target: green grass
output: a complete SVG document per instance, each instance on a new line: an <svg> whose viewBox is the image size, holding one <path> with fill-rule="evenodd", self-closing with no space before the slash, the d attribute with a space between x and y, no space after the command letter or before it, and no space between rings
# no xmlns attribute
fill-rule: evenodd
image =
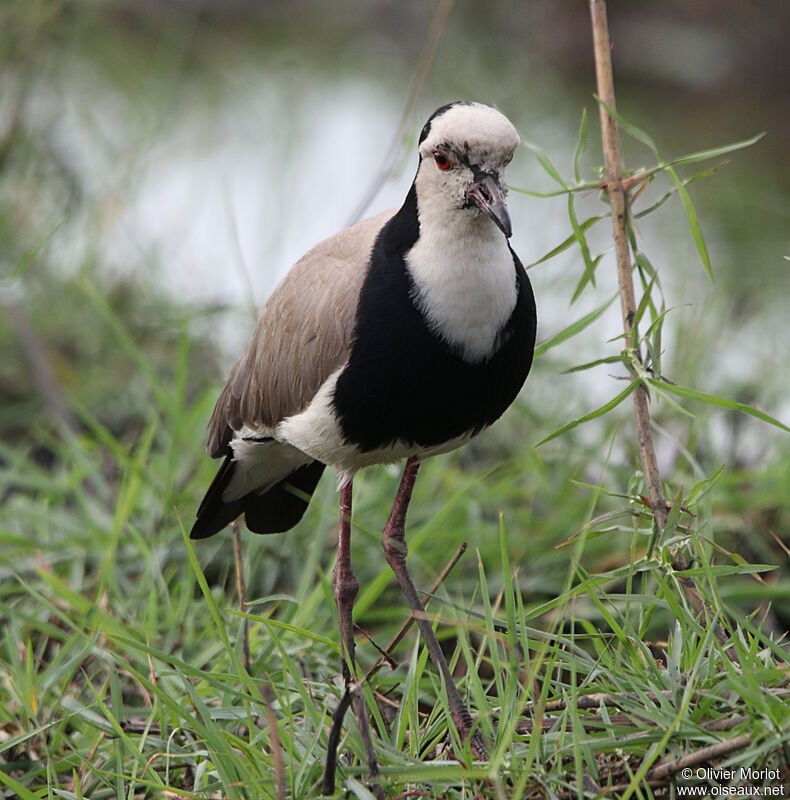
<svg viewBox="0 0 790 800"><path fill-rule="evenodd" d="M639 337L606 341L600 321L616 298L596 284L606 264L593 233L609 223L606 204L588 213L585 197L599 188L599 176L586 165L587 114L583 116L568 180L539 147L530 146L556 189L531 195L560 196L569 213L566 237L531 266L543 271L555 255L576 252L575 273L567 277L568 324L542 343L524 396L493 429L463 450L425 463L408 519L409 565L419 589L427 588L462 544L469 548L428 605L461 689L490 748L490 763L475 764L452 726L438 677L413 629L365 686L375 747L387 796L469 798L595 797L606 788L617 797L678 796L684 765L778 770L790 784L790 691L786 634L790 620L788 554L790 451L782 424L762 410L760 400L785 396L786 376L766 366L764 386L729 386L722 396L697 380L714 344L706 336L731 319L713 300L705 309L705 325L668 312L659 276L633 227L630 232L639 288ZM13 244L0 289L13 286L40 337L75 424L72 431L53 418L36 388L11 317L0 313L3 400L0 404L0 798L276 798L280 779L289 798L317 797L332 714L343 691L332 585L337 504L331 475L323 480L303 522L286 536L243 537L249 613L240 614L230 534L193 544L184 536L214 469L201 445L223 367L206 333L212 318L177 307L143 284L109 286L89 263L67 280L48 264L48 243L58 220L14 216L21 190L0 197L0 227ZM353 560L361 586L356 605L360 672L367 671L408 615L378 542L399 479L395 469L365 470L355 481ZM758 138L665 160L648 134L620 117L621 130L650 151L656 164L631 173L635 221L647 229L646 216L673 202L686 214L677 236L687 236L705 272L716 271L690 193L722 164L700 168L755 142ZM628 395L639 382L649 385L655 437L672 454L663 479L673 506L667 531L656 531L647 512ZM18 188L33 180L59 208L67 203L44 139L25 129L4 174ZM184 48L160 47L156 69L138 70L140 56L98 37L95 56L107 49L119 87L148 79L169 96L183 67ZM369 798L362 743L350 713L343 732L336 796ZM588 379L609 386L609 372L629 382L612 382L604 405L569 395L561 373L593 370ZM50 45L45 5L31 11L27 39ZM703 620L689 608L682 582L693 579L714 617ZM584 337L598 343L594 362L579 365L574 346ZM252 668L243 668L242 632L248 622ZM685 553L690 567L681 574L672 565L675 551ZM665 353L665 323L682 346ZM572 303L592 292L592 311L578 311ZM731 638L723 646L712 633L716 621ZM760 457L740 446L751 438L761 443Z"/></svg>
<svg viewBox="0 0 790 800"><path fill-rule="evenodd" d="M790 460L720 471L695 482L695 464L679 461L669 484L685 499L669 533L650 552L651 526L642 504L640 479L614 451L629 445L628 409L621 408L540 448L532 445L553 424L549 410L536 411L527 396L492 433L462 452L428 462L419 479L409 520L410 565L419 587L427 587L462 542L471 546L429 606L462 689L491 748L490 764L473 764L449 720L439 681L413 631L394 652L396 668L382 667L366 687L376 750L388 796L412 792L455 797L580 796L578 775L589 794L610 783L621 796L652 797L646 778L657 765L716 743L750 737L725 763L787 769L783 754L788 743L787 652L778 633L790 607L786 562L768 532L786 522L784 495ZM241 631L229 534L194 545L183 535L214 467L202 454L203 429L216 389L197 390L205 346L184 325L158 342L166 357L160 363L136 343L121 310L89 288L85 313L104 339L118 370L145 380L138 412L107 427L74 397L82 433L63 439L43 424L1 446L0 575L0 776L6 796L33 797L276 797L274 716L288 797L317 796L331 715L342 691L331 579L337 503L331 479L323 481L304 521L289 535L244 538L252 665L249 675L241 665ZM361 583L355 620L382 647L408 616L379 546L379 534L398 480L394 470L370 469L355 486L354 561ZM707 626L688 609L669 555L671 542L682 542L695 557L689 572L732 639L741 667L735 667ZM338 796L368 797L361 740L349 714L341 744ZM379 654L364 635L357 638L361 669L367 669ZM545 355L531 380L539 383L556 370ZM590 709L581 697L601 693L605 699ZM746 535L750 550L737 556Z"/></svg>

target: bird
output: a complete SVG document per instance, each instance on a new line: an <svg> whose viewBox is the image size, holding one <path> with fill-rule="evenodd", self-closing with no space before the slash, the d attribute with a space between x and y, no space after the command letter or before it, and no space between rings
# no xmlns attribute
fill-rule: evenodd
<svg viewBox="0 0 790 800"><path fill-rule="evenodd" d="M265 534L288 531L299 522L327 465L337 473L340 504L337 557L333 575L346 685L351 687L355 658L352 614L358 583L351 565L351 507L354 475L362 468L407 460L382 540L385 555L407 600L433 662L443 676L452 718L463 740L470 739L473 753L485 759L486 749L461 698L406 566L405 520L421 461L462 446L493 424L515 400L531 369L537 328L535 297L524 267L511 246L512 225L506 199L505 171L521 141L515 127L503 113L486 104L459 100L437 108L418 134L418 168L401 208L364 219L318 244L294 264L267 301L244 354L232 367L209 422L207 453L223 460L198 509L190 538L201 539L214 535L242 515L249 531Z"/></svg>

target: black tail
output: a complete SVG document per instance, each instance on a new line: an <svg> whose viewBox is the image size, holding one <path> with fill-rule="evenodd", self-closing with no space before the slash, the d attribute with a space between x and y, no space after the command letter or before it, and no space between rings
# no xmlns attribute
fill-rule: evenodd
<svg viewBox="0 0 790 800"><path fill-rule="evenodd" d="M247 528L254 533L275 533L287 531L296 525L304 514L325 467L323 463L315 461L295 471L273 486L263 494L252 492L237 500L227 503L221 497L231 479L236 464L229 453L225 459L210 486L197 512L197 517L190 534L191 539L203 539L216 534L238 517L244 513Z"/></svg>

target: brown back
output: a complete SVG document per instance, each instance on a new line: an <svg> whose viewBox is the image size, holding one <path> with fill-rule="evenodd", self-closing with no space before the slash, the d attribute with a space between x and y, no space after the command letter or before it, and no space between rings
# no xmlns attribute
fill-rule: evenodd
<svg viewBox="0 0 790 800"><path fill-rule="evenodd" d="M273 427L284 418L303 411L326 379L346 361L351 345L358 299L376 236L394 212L388 211L367 219L319 243L296 263L277 287L262 310L257 326L244 354L233 367L215 406L209 425L207 451L213 458L223 455L234 432L242 428Z"/></svg>

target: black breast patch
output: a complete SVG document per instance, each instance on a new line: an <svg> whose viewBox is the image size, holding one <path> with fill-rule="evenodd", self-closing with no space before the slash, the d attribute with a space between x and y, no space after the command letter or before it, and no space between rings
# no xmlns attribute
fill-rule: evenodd
<svg viewBox="0 0 790 800"><path fill-rule="evenodd" d="M404 258L420 234L414 186L402 208L383 229L375 245L358 304L354 339L347 367L338 378L333 401L345 438L366 452L400 440L426 447L437 445L492 424L514 400L531 368L536 332L536 311L531 285L517 255L512 255L519 296L510 318L499 334L500 348L487 361L470 365L445 341L433 333L412 300L413 285Z"/></svg>

